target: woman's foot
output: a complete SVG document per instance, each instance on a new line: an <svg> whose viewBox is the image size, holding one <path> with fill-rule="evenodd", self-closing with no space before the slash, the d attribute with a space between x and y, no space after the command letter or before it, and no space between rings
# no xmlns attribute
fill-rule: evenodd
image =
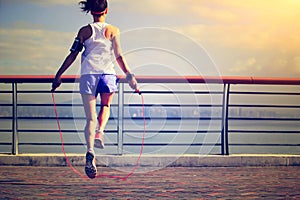
<svg viewBox="0 0 300 200"><path fill-rule="evenodd" d="M89 151L89 152L86 153L86 160L85 171L87 176L92 179L96 177L97 173L96 160L95 154L94 153Z"/></svg>
<svg viewBox="0 0 300 200"><path fill-rule="evenodd" d="M99 130L98 129L95 136L94 147L102 149L104 149L104 132Z"/></svg>

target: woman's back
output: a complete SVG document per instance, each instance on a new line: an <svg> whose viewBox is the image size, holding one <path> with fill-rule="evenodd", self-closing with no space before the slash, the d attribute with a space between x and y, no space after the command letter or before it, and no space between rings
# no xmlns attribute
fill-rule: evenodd
<svg viewBox="0 0 300 200"><path fill-rule="evenodd" d="M113 50L112 41L106 35L106 31L109 24L101 22L96 22L89 25L91 32L91 36L84 41L84 45L85 49L82 55L81 64L82 62L81 74L115 74L114 63L115 58Z"/></svg>

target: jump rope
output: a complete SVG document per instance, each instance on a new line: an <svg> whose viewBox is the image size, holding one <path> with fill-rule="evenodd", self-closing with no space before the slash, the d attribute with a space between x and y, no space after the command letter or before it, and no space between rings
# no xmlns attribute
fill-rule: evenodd
<svg viewBox="0 0 300 200"><path fill-rule="evenodd" d="M116 179L124 181L128 179L130 176L134 174L139 165L142 155L144 147L144 143L146 131L146 121L145 116L144 101L144 97L140 91L136 89L135 93L137 93L141 96L142 106L142 116L144 124L144 128L142 138L140 152L135 164L132 169L127 175L123 176L119 176L102 173L96 176L95 178L101 178L105 177L107 178ZM60 137L62 151L67 164L73 172L77 174L83 179L89 179L88 177L84 175L74 167L69 159L65 150L65 145L64 141L61 127L58 114L57 109L54 92L53 90L52 95L52 100L58 128Z"/></svg>

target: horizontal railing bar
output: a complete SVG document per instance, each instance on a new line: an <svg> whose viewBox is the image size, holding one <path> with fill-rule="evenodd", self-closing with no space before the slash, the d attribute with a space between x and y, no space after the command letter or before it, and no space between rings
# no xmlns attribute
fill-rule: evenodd
<svg viewBox="0 0 300 200"><path fill-rule="evenodd" d="M12 94L12 91L0 91L0 94Z"/></svg>
<svg viewBox="0 0 300 200"><path fill-rule="evenodd" d="M300 118L256 118L244 117L246 118L238 117L230 117L228 118L229 122L231 120L235 120L239 121L237 120L246 121L300 121Z"/></svg>
<svg viewBox="0 0 300 200"><path fill-rule="evenodd" d="M7 145L11 145L13 143L0 143L0 145L4 145L2 146ZM2 152L1 151L1 153L2 153Z"/></svg>
<svg viewBox="0 0 300 200"><path fill-rule="evenodd" d="M163 120L161 119L166 120L222 120L222 118L220 117L205 117L201 118L203 117L198 118L194 117L196 118L188 117L144 117L146 118L140 117L124 117L123 119L127 120L131 119L129 120L145 120L143 119L148 120Z"/></svg>
<svg viewBox="0 0 300 200"><path fill-rule="evenodd" d="M177 104L145 104L142 106L147 107L161 106L164 107L222 107L222 105L201 104L195 105L185 104L187 105ZM20 107L53 107L53 104L30 104L20 103L16 105ZM84 105L82 104L73 104L67 103L69 104L60 103L62 104L56 104L56 107L80 107ZM141 104L124 104L125 107L140 107L143 105ZM119 105L115 104L112 104L109 106L113 107L117 107ZM101 104L97 104L96 106L101 106ZM11 106L10 104L9 106Z"/></svg>
<svg viewBox="0 0 300 200"><path fill-rule="evenodd" d="M189 131L183 130L177 131L173 130L175 131L169 130L171 131L161 130L147 130L146 133L162 133L166 134L179 133L184 133L182 134L187 133L185 134L192 133L220 133L221 130L197 130ZM126 134L127 133L140 133L144 131L142 130L132 130L124 129L124 133Z"/></svg>
<svg viewBox="0 0 300 200"><path fill-rule="evenodd" d="M204 91L200 92L196 91L188 92L190 91L178 91L175 90L171 91L142 91L143 94L198 94L196 95L205 94L210 94L208 95L217 94L222 94L222 92L216 91ZM39 94L44 93L42 94L47 94L51 93L51 91L45 90L18 90L18 93L21 94ZM74 93L79 93L79 91L78 90L70 91L62 91L58 90L54 92L57 93L69 94ZM135 93L132 91L124 91L124 94L130 94Z"/></svg>
<svg viewBox="0 0 300 200"><path fill-rule="evenodd" d="M161 119L168 120L220 120L223 118L219 117L202 117L198 118L186 117L144 117L146 118L140 117L125 117L122 119L127 120L163 120ZM25 117L19 116L18 119L21 120L56 120L56 117ZM84 117L60 117L57 119L62 120L86 120L86 118ZM109 120L115 120L118 118L110 117Z"/></svg>
<svg viewBox="0 0 300 200"><path fill-rule="evenodd" d="M144 146L221 146L221 144L219 143L194 143L190 144L189 142L189 144L185 143L144 143ZM125 143L122 145L127 146L141 146L141 144L139 143Z"/></svg>
<svg viewBox="0 0 300 200"><path fill-rule="evenodd" d="M28 145L33 146L60 146L63 144L61 143L37 143L39 142L35 143L29 143L23 142L21 143L20 141L19 145L22 146ZM64 146L84 146L84 144L82 143L64 143ZM105 146L117 146L117 143L105 143Z"/></svg>
<svg viewBox="0 0 300 200"><path fill-rule="evenodd" d="M186 91L175 91L171 90L173 91L142 91L142 94L197 94L198 95L203 94L201 95L206 94L210 94L208 95L217 94L221 95L224 93L217 91L218 92L210 91L205 91L201 92L193 91L192 92ZM124 91L124 94L133 93L132 91Z"/></svg>
<svg viewBox="0 0 300 200"><path fill-rule="evenodd" d="M230 130L229 128L228 132L231 133L255 133L253 134L258 133L267 133L274 134L272 133L276 134L276 133L280 134L284 133L289 134L296 134L300 133L300 129L299 131L291 131L281 130L283 131L279 130Z"/></svg>
<svg viewBox="0 0 300 200"><path fill-rule="evenodd" d="M240 104L242 105L236 104L230 104L227 106L232 107L242 107L240 108L244 107L243 108L247 107L252 108L257 108L255 107L260 108L300 108L300 106L296 105L250 105Z"/></svg>
<svg viewBox="0 0 300 200"><path fill-rule="evenodd" d="M21 103L23 104L17 104L18 107L53 107L53 104L25 104ZM84 105L82 104L57 104L54 106L59 107L81 107ZM101 106L99 105L101 104L97 105L97 106Z"/></svg>
<svg viewBox="0 0 300 200"><path fill-rule="evenodd" d="M30 104L21 103L17 104L17 106L22 107L53 107L53 103L51 104ZM83 107L83 104L69 104L71 103L66 104L62 103L63 104L56 104L56 107ZM111 104L110 107L116 107L119 105L115 104ZM100 107L102 105L100 104L96 104L96 106Z"/></svg>
<svg viewBox="0 0 300 200"><path fill-rule="evenodd" d="M234 130L229 129L228 132L233 133L287 133L291 134L295 133L296 134L300 133L300 131L296 131L276 130L238 130L232 129ZM177 131L173 130L165 131L167 130L148 130L145 132L150 133L218 133L222 130L194 130L190 131L184 130ZM19 129L19 133L54 133L59 131L55 129L47 130L43 130L25 129ZM67 133L83 133L84 131L85 130L68 129L64 130L64 129L60 132ZM138 130L124 129L124 133L140 133L144 130ZM106 130L105 133L115 133L118 131L116 130ZM6 129L8 130L0 130L0 132L10 132L11 130Z"/></svg>
<svg viewBox="0 0 300 200"><path fill-rule="evenodd" d="M230 107L247 107L251 108L255 107L260 108L300 108L300 106L296 105L258 105L232 104L227 105ZM222 105L201 104L195 105L185 104L187 105L177 104L144 104L145 107L152 107L156 106L169 107L222 107ZM18 106L25 107L53 107L53 104L30 104L20 103L16 105ZM82 104L65 104L61 103L63 104L56 104L57 107L80 107L84 105ZM139 107L142 105L140 104L124 104L125 107ZM13 106L10 104L0 104L0 106ZM115 104L111 104L111 107L116 107L119 105ZM101 104L97 104L96 106L101 106Z"/></svg>
<svg viewBox="0 0 300 200"><path fill-rule="evenodd" d="M251 84L274 85L300 85L300 78L277 78L255 77L245 77L223 76L208 76L204 77L200 76L181 76L183 77L175 76L136 76L137 81L140 83L193 83L216 84ZM54 75L0 75L0 83L50 83L54 80ZM66 75L61 77L64 83L73 83L79 81L79 76L73 75ZM127 82L124 76L118 76L120 84Z"/></svg>
<svg viewBox="0 0 300 200"><path fill-rule="evenodd" d="M217 105L219 104L214 105L210 104L199 104L195 105L187 104L144 104L145 107L155 106L174 107L218 107L222 107L222 105ZM268 107L275 108L273 107L286 108L290 108L288 107L295 108L300 108L300 106L296 105L254 105L236 104L230 104L227 106L232 107ZM34 104L24 103L20 103L16 105L19 106L38 106L49 107L53 107L53 104L38 104L40 103ZM56 104L57 107L64 106L64 107L79 106L83 106L83 104L73 104L67 103L69 104L59 103L61 104ZM129 107L138 107L142 105L143 104L124 104L124 106ZM12 104L0 104L0 106L12 106ZM111 104L111 107L116 107L119 105L115 104ZM101 106L101 104L97 104L96 106Z"/></svg>
<svg viewBox="0 0 300 200"><path fill-rule="evenodd" d="M26 129L18 129L18 133L22 134L23 133L56 133L60 131L56 129L46 130L42 130ZM64 133L84 133L84 130L68 129L62 129L61 132ZM117 130L107 130L104 132L109 134L112 133L117 133Z"/></svg>
<svg viewBox="0 0 300 200"><path fill-rule="evenodd" d="M13 119L12 115L11 117L0 117L0 121L1 119L4 120L12 120Z"/></svg>
<svg viewBox="0 0 300 200"><path fill-rule="evenodd" d="M18 94L50 94L53 93L49 90L25 90L19 89L18 92ZM77 90L57 90L56 89L55 94L79 94L81 93ZM117 94L118 94L118 90L117 92L114 93Z"/></svg>
<svg viewBox="0 0 300 200"><path fill-rule="evenodd" d="M56 133L60 131L58 130L42 130L26 129L27 130L23 129L18 129L18 133L20 134L25 133ZM75 130L61 130L62 133L82 133L85 131L83 130L79 130L73 129Z"/></svg>
<svg viewBox="0 0 300 200"><path fill-rule="evenodd" d="M18 116L18 119L21 120L55 120L58 118L54 117L26 117ZM86 118L84 117L58 117L59 120L71 120L69 121L74 120L86 120ZM115 120L118 118L110 117L109 120Z"/></svg>
<svg viewBox="0 0 300 200"><path fill-rule="evenodd" d="M222 144L218 143L190 143L192 144L184 143L144 143L144 146L219 146ZM41 146L60 146L63 144L59 143L30 143L22 142L24 143L19 143L20 146ZM64 146L84 146L84 144L82 143L64 143ZM125 143L122 145L127 146L140 146L143 144L137 143ZM105 146L117 146L117 143L106 143ZM11 143L9 143L5 145L11 145Z"/></svg>
<svg viewBox="0 0 300 200"><path fill-rule="evenodd" d="M18 94L51 94L50 88L49 90L20 90L22 89L18 90ZM75 90L77 91L64 91L59 90L55 91L55 93L60 94L66 94L79 93L79 91Z"/></svg>
<svg viewBox="0 0 300 200"><path fill-rule="evenodd" d="M26 117L18 116L18 119L21 120L55 120L58 118L54 117ZM75 117L77 118L71 117L60 117L57 119L62 120L76 120L74 119L81 120L86 120L86 118L84 117Z"/></svg>
<svg viewBox="0 0 300 200"><path fill-rule="evenodd" d="M229 146L267 146L265 147L270 146L282 146L295 147L300 146L300 144L267 144L259 143L255 144L251 143L246 143L240 144L230 143Z"/></svg>
<svg viewBox="0 0 300 200"><path fill-rule="evenodd" d="M187 105L177 104L145 104L142 106L147 107L153 107L157 106L166 107L222 107L222 105L218 105L204 104L191 105L185 104ZM140 104L124 104L125 107L139 107L143 105Z"/></svg>
<svg viewBox="0 0 300 200"><path fill-rule="evenodd" d="M12 129L0 129L1 134L2 133L7 132L12 132Z"/></svg>
<svg viewBox="0 0 300 200"><path fill-rule="evenodd" d="M162 133L166 134L177 133L187 133L185 134L192 133L218 133L222 130L207 130L189 131L170 131L152 130L146 130L146 133ZM20 134L25 133L56 133L60 131L56 130L25 130L19 129L19 132ZM77 130L73 129L75 130L61 130L62 133L84 133L84 130ZM133 130L125 129L122 131L126 134L127 133L137 133L139 134L145 131L141 130ZM108 134L117 133L117 130L106 130L105 133Z"/></svg>
<svg viewBox="0 0 300 200"><path fill-rule="evenodd" d="M14 104L0 104L0 106L6 107L10 107Z"/></svg>
<svg viewBox="0 0 300 200"><path fill-rule="evenodd" d="M231 91L230 94L240 94L244 95L248 94L253 95L278 95L276 96L280 95L283 95L287 96L291 95L293 96L300 95L300 93L296 92L237 92Z"/></svg>

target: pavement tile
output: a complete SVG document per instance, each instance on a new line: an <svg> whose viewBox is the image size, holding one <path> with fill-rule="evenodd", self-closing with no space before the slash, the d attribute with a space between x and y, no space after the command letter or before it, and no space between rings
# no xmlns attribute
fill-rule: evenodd
<svg viewBox="0 0 300 200"><path fill-rule="evenodd" d="M169 167L154 171L149 171L146 173L138 173L134 174L125 181L103 177L98 179L84 179L67 167L40 167L0 166L0 199L300 199L300 167L203 167ZM126 176L128 169L121 171L106 167L99 167L98 170L102 173L120 176ZM83 166L75 167L79 172L84 173Z"/></svg>

